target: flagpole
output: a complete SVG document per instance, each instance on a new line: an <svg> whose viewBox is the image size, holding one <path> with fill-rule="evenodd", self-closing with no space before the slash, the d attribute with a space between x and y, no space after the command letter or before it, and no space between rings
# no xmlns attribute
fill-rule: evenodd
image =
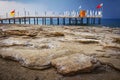
<svg viewBox="0 0 120 80"><path fill-rule="evenodd" d="M6 13L6 18L8 18L8 13Z"/></svg>
<svg viewBox="0 0 120 80"><path fill-rule="evenodd" d="M30 14L28 10L28 12L28 17Z"/></svg>
<svg viewBox="0 0 120 80"><path fill-rule="evenodd" d="M18 12L18 18L19 16L19 10Z"/></svg>
<svg viewBox="0 0 120 80"><path fill-rule="evenodd" d="M26 11L24 7L24 14L26 18Z"/></svg>
<svg viewBox="0 0 120 80"><path fill-rule="evenodd" d="M14 17L13 15L14 19L16 15L15 12L16 12L14 8L15 13L14 11Z"/></svg>
<svg viewBox="0 0 120 80"><path fill-rule="evenodd" d="M103 5L101 9L102 13L102 18L103 16Z"/></svg>

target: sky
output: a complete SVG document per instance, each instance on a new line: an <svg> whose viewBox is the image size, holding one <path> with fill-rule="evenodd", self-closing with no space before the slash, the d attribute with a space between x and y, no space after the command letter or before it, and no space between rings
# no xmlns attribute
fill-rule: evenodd
<svg viewBox="0 0 120 80"><path fill-rule="evenodd" d="M81 9L88 10L92 10L96 11L97 10L96 7L98 4L102 3L104 4L102 9L103 13L103 18L120 18L120 11L119 7L120 3L120 0L0 0L0 17L2 17L8 15L11 11L15 9L16 13L16 15L19 11L19 15L24 15L24 11L26 11L26 15L28 11L30 15L34 15L36 11L38 15L43 15L45 12L46 11L50 13L50 12L52 13L53 12L58 13L62 13L66 11L80 11L79 6L81 6Z"/></svg>

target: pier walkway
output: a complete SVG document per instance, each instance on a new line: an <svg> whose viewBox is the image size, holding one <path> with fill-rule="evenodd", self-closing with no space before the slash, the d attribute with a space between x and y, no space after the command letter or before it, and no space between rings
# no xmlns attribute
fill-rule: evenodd
<svg viewBox="0 0 120 80"><path fill-rule="evenodd" d="M101 24L101 17L80 17L76 16L78 17L68 16L32 16L28 17L29 16L25 17L19 17L5 18L0 19L0 24L32 24L39 25L40 20L41 21L41 25L82 25L87 24L85 25L94 24ZM56 23L53 21L56 20ZM46 23L49 22L49 24Z"/></svg>

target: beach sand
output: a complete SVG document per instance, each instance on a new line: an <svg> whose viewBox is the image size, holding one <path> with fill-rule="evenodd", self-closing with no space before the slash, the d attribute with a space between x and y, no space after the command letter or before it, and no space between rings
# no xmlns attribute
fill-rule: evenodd
<svg viewBox="0 0 120 80"><path fill-rule="evenodd" d="M0 25L0 80L119 80L120 78L120 28L113 28L86 26L49 26L29 25ZM82 54L91 57L96 60L94 65L94 69L89 72L79 72L75 71L73 75L62 75L59 71L59 66L55 66L51 65L51 61L57 60L58 58L62 59L66 56L77 54ZM79 65L75 67L77 68L78 66L78 71L79 71ZM67 60L65 62L69 61L68 63L71 61ZM73 64L70 65L74 65L74 62ZM69 71L71 70L70 68Z"/></svg>

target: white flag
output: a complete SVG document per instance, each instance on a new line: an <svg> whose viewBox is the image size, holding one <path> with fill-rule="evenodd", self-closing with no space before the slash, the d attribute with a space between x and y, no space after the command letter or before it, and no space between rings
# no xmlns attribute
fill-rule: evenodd
<svg viewBox="0 0 120 80"><path fill-rule="evenodd" d="M80 4L79 9L81 9L81 5Z"/></svg>

